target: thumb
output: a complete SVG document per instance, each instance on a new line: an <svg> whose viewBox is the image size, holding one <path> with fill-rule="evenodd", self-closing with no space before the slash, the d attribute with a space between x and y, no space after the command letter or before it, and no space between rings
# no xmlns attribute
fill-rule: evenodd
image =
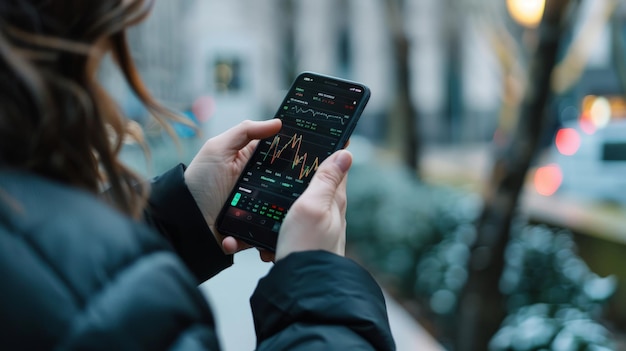
<svg viewBox="0 0 626 351"><path fill-rule="evenodd" d="M346 186L347 174L352 162L352 155L347 151L343 150L335 153L322 162L305 191L295 202L287 214L281 227L277 245L275 259L279 260L293 252L322 249L341 255L345 254L345 230Z"/></svg>
<svg viewBox="0 0 626 351"><path fill-rule="evenodd" d="M238 151L248 144L252 140L267 138L277 133L280 129L281 124L279 118L275 118L263 121L255 121L247 120L242 122L236 126L216 136L210 140L214 141L214 144L222 147L226 147L231 150Z"/></svg>
<svg viewBox="0 0 626 351"><path fill-rule="evenodd" d="M352 156L350 152L346 150L339 150L322 162L308 186L307 191L303 195L304 197L308 195L317 198L317 201L324 201L324 204L331 202L334 198L335 194L337 190L343 182L352 163Z"/></svg>

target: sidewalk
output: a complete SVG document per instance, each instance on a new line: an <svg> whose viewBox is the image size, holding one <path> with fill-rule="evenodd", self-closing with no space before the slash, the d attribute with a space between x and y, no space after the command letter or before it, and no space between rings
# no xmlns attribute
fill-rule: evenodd
<svg viewBox="0 0 626 351"><path fill-rule="evenodd" d="M273 264L262 262L259 258L256 250L247 250L236 255L234 265L202 285L201 288L207 297L216 315L218 332L224 351L254 350L256 340L249 303L249 299L259 279L267 273ZM392 331L398 351L409 351L413 350L428 351L443 351L444 349L405 311L394 301L387 297L388 312Z"/></svg>

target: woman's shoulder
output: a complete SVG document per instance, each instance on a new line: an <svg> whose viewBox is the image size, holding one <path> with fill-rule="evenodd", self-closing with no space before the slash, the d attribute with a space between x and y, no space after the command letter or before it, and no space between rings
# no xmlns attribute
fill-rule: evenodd
<svg viewBox="0 0 626 351"><path fill-rule="evenodd" d="M95 195L27 173L0 171L0 271L10 286L0 292L0 305L3 311L3 318L10 318L2 325L15 325L12 340L25 341L33 331L53 344L74 342L96 330L107 338L100 340L116 349L123 336L120 332L124 327L140 335L148 329L153 330L143 338L138 335L138 340L161 342L158 331L166 327L158 325L175 318L167 313L188 314L191 320L212 320L202 297L195 288L195 281L161 237L142 224L122 214L99 199ZM143 326L130 325L138 319L150 315L156 316ZM188 306L166 300L172 296L176 296Z"/></svg>
<svg viewBox="0 0 626 351"><path fill-rule="evenodd" d="M14 235L34 244L42 245L41 248L55 252L65 250L94 253L101 252L111 246L115 247L115 251L107 254L109 258L126 255L135 256L152 247L163 248L163 241L142 224L121 213L95 195L83 190L30 173L15 171L0 171L0 225Z"/></svg>
<svg viewBox="0 0 626 351"><path fill-rule="evenodd" d="M163 250L167 247L160 239L141 224L124 215L102 201L94 194L26 172L12 171L0 171L0 241L3 247L12 247L18 254L3 256L0 261L7 268L25 275L38 276L39 283L43 284L49 280L54 281L56 290L70 290L78 305L104 287L128 266L150 252Z"/></svg>

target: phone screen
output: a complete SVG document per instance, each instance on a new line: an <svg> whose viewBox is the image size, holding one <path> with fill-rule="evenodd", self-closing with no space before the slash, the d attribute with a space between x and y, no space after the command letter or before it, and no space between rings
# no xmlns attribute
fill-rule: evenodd
<svg viewBox="0 0 626 351"><path fill-rule="evenodd" d="M262 140L244 169L220 214L217 225L221 234L234 236L256 246L274 250L282 221L291 205L304 191L321 162L335 151L344 147L358 120L369 98L369 89L361 84L305 71L297 77L289 90L275 116L282 120L282 128L278 134L270 138Z"/></svg>

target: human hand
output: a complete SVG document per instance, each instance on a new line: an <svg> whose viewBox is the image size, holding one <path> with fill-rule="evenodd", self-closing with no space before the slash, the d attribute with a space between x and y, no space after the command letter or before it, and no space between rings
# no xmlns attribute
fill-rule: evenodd
<svg viewBox="0 0 626 351"><path fill-rule="evenodd" d="M193 159L185 171L185 182L191 194L195 200L206 221L225 253L231 254L250 247L250 246L232 237L224 237L217 232L215 225L216 219L222 206L227 199L237 179L254 150L259 140L276 134L280 130L281 122L277 118L265 121L245 121L221 134L206 141L200 150ZM263 252L261 256L263 260L268 260Z"/></svg>
<svg viewBox="0 0 626 351"><path fill-rule="evenodd" d="M288 212L282 224L278 238L275 260L279 260L294 252L313 250L326 250L342 256L345 254L346 224L345 216L347 203L346 192L347 173L352 163L352 156L347 150L340 150L329 157L320 165L306 190L294 203Z"/></svg>

